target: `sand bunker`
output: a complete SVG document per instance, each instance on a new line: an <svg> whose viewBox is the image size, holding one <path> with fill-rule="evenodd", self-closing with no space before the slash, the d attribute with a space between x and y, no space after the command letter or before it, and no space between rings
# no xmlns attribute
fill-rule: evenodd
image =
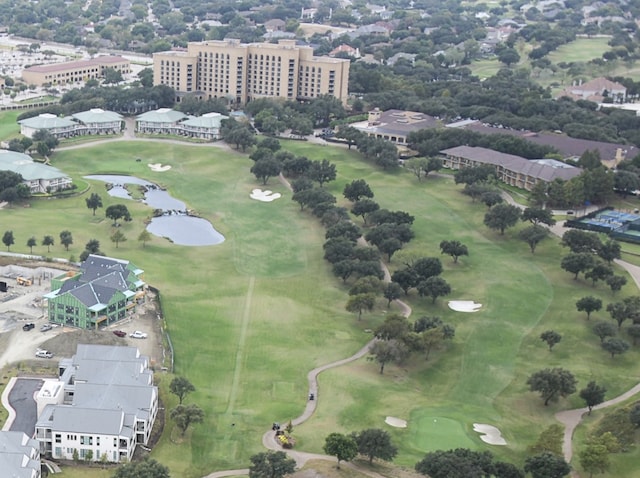
<svg viewBox="0 0 640 478"><path fill-rule="evenodd" d="M449 301L448 304L449 308L455 311L462 312L475 312L479 310L482 306L482 304L471 301Z"/></svg>
<svg viewBox="0 0 640 478"><path fill-rule="evenodd" d="M388 416L387 416L385 420L385 423L393 427L402 428L406 428L408 423L404 420L399 418Z"/></svg>
<svg viewBox="0 0 640 478"><path fill-rule="evenodd" d="M151 170L155 172L163 172L167 171L171 169L171 165L164 165L164 166L160 163L149 163L148 165Z"/></svg>
<svg viewBox="0 0 640 478"><path fill-rule="evenodd" d="M253 189L250 195L252 199L264 202L271 202L281 197L281 193L273 193L272 191L268 190L257 189Z"/></svg>
<svg viewBox="0 0 640 478"><path fill-rule="evenodd" d="M493 445L507 445L507 443L501 435L501 433L499 429L493 426L486 424L481 424L473 423L473 430L481 434L480 439L484 442Z"/></svg>

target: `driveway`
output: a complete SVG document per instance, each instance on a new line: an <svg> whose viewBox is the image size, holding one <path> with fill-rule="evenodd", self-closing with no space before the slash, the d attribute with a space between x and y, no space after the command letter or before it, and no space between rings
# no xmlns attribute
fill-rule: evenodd
<svg viewBox="0 0 640 478"><path fill-rule="evenodd" d="M35 393L43 386L43 380L39 379L23 378L18 378L8 396L8 400L10 405L14 410L16 414L15 418L10 427L10 431L22 431L30 437L34 435L37 418L37 408L35 398Z"/></svg>

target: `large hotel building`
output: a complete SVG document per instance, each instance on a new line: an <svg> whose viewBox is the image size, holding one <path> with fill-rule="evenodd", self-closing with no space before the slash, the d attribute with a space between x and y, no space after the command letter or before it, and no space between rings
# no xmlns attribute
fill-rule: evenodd
<svg viewBox="0 0 640 478"><path fill-rule="evenodd" d="M154 85L168 85L180 94L191 93L201 95L205 98L224 98L239 104L245 104L254 99L265 97L304 100L312 99L322 95L332 95L346 103L348 90L349 60L326 57L314 57L312 47L296 45L295 40L280 40L278 44L266 43L242 44L238 40L229 39L221 41L190 42L186 52L161 52L153 54Z"/></svg>

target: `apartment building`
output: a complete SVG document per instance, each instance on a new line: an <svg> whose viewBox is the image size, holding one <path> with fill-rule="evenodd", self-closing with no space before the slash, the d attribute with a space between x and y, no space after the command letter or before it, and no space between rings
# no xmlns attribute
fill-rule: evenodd
<svg viewBox="0 0 640 478"><path fill-rule="evenodd" d="M74 455L81 460L93 461L128 462L132 459L137 444L148 445L150 436L158 412L158 389L153 384L153 375L148 357L141 355L137 347L129 347L79 344L74 357L62 359L59 363L59 379L47 380L36 397L38 419L35 428L35 437L39 442L39 452L55 459L73 459Z"/></svg>
<svg viewBox="0 0 640 478"><path fill-rule="evenodd" d="M39 86L48 85L60 85L77 82L84 82L91 79L99 79L103 77L105 68L112 68L125 76L131 73L130 61L120 56L100 56L87 60L82 60L76 61L33 66L22 71L22 79L28 84Z"/></svg>
<svg viewBox="0 0 640 478"><path fill-rule="evenodd" d="M295 40L281 40L277 43L259 43L243 44L233 38L221 41L191 42L186 51L156 52L153 57L154 85L164 85L172 87L180 94L196 93L204 98L223 98L238 105L246 103L258 98L280 98L292 100L310 100L322 95L331 95L346 103L348 91L349 60L314 56L312 47L296 45Z"/></svg>

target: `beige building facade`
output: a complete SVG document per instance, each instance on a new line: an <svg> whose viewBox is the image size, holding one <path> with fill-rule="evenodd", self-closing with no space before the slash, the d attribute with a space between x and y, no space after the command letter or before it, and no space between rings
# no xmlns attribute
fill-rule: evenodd
<svg viewBox="0 0 640 478"><path fill-rule="evenodd" d="M349 60L325 57L314 57L312 47L296 45L295 40L280 40L278 44L266 43L243 44L236 40L224 40L188 43L187 51L154 53L153 60L154 85L164 85L172 87L180 94L191 93L200 95L206 98L222 98L237 104L244 104L258 98L280 98L294 100L309 100L322 95L331 95L346 103L348 91Z"/></svg>
<svg viewBox="0 0 640 478"><path fill-rule="evenodd" d="M130 61L120 56L113 56L100 56L89 60L85 60L34 66L23 70L22 74L22 78L26 83L38 86L48 85L59 85L77 82L84 82L91 79L99 79L103 77L105 68L112 68L120 73L125 77L131 73Z"/></svg>

